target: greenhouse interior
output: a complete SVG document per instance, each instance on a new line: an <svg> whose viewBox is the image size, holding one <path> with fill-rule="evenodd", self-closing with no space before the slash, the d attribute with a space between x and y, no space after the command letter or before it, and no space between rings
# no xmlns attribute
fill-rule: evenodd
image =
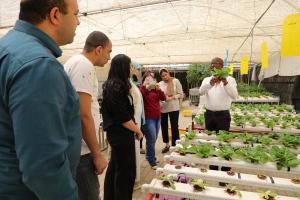
<svg viewBox="0 0 300 200"><path fill-rule="evenodd" d="M300 1L295 0L57 0L2 0L0 6L0 200L56 200L60 199L99 200L262 200L300 200Z"/></svg>

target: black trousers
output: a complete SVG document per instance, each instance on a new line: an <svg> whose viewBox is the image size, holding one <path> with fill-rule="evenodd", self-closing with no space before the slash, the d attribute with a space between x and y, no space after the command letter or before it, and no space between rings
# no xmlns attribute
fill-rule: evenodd
<svg viewBox="0 0 300 200"><path fill-rule="evenodd" d="M204 113L205 119L205 123L206 129L210 131L214 131L219 132L220 130L229 131L230 127L231 118L230 113L228 110L222 111L214 111L206 110L205 115ZM218 170L218 166L212 165L211 166L210 164L209 169L214 170ZM224 171L230 171L231 168L229 167L221 167L221 170Z"/></svg>
<svg viewBox="0 0 300 200"><path fill-rule="evenodd" d="M118 132L120 133L109 133L108 131L107 137L112 149L111 152L111 159L109 162L107 170L105 177L104 188L104 200L132 200L133 187L135 182L136 173L135 150L135 146L134 135L131 131L131 135L127 135L129 133ZM122 134L126 135L125 137Z"/></svg>
<svg viewBox="0 0 300 200"><path fill-rule="evenodd" d="M78 186L78 190L79 200L99 200L100 187L98 179L98 177L95 173L95 169L93 161L93 159L90 153L88 154L82 155L80 158L80 162L77 168L76 181Z"/></svg>
<svg viewBox="0 0 300 200"><path fill-rule="evenodd" d="M231 118L230 113L228 110L222 111L214 111L206 110L205 115L204 113L205 121L205 125L206 129L210 131L214 131L218 132L220 130L229 131L230 127Z"/></svg>
<svg viewBox="0 0 300 200"><path fill-rule="evenodd" d="M174 112L165 113L161 113L161 125L163 141L165 143L169 143L168 128L168 115L170 118L171 127L172 137L172 146L175 146L176 144L176 140L180 139L179 138L178 122L179 116L179 111L172 111Z"/></svg>

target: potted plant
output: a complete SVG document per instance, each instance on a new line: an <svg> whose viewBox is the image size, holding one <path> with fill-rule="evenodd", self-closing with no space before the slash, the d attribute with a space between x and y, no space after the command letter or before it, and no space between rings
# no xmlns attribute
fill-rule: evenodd
<svg viewBox="0 0 300 200"><path fill-rule="evenodd" d="M262 192L260 192L260 195L261 199L268 200L275 200L277 195L278 194L269 190L268 191Z"/></svg>
<svg viewBox="0 0 300 200"><path fill-rule="evenodd" d="M225 192L228 193L228 194L233 196L238 195L240 197L242 196L241 192L238 190L237 186L230 184L226 184L226 185L225 189L226 188Z"/></svg>
<svg viewBox="0 0 300 200"><path fill-rule="evenodd" d="M193 186L195 192L200 192L204 190L205 190L206 185L204 181L201 179L193 179L192 178L191 183Z"/></svg>
<svg viewBox="0 0 300 200"><path fill-rule="evenodd" d="M173 177L174 176L165 175L162 176L158 178L161 180L162 180L162 185L165 187L171 187L174 191L176 188L174 184Z"/></svg>

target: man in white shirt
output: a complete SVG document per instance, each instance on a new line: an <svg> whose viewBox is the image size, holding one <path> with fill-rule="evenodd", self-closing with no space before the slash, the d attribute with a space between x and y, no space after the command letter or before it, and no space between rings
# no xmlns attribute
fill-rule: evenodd
<svg viewBox="0 0 300 200"><path fill-rule="evenodd" d="M199 90L200 95L206 95L205 108L206 106L205 119L205 123L206 129L210 131L214 131L218 132L219 130L223 130L228 131L230 127L230 123L231 119L229 110L231 105L232 100L238 98L237 85L235 80L233 77L229 76L226 78L221 79L213 76L204 79L201 86ZM211 68L222 69L223 67L223 60L217 57L211 60Z"/></svg>
<svg viewBox="0 0 300 200"><path fill-rule="evenodd" d="M206 111L204 114L205 120L205 128L210 131L217 131L222 130L229 131L230 127L231 118L229 110L231 105L232 100L238 98L237 86L236 82L234 78L230 76L221 79L217 77L212 76L204 79L199 90L200 95L206 95L206 99L205 103ZM211 68L219 69L223 69L223 60L217 57L212 59L211 64ZM209 168L213 170L218 170L218 166L210 165ZM225 167L221 167L221 171L228 171L232 168ZM220 183L219 182L220 186L225 186L225 183Z"/></svg>
<svg viewBox="0 0 300 200"><path fill-rule="evenodd" d="M99 187L98 175L102 174L107 166L107 161L102 154L100 150L98 132L100 124L100 119L99 104L97 100L98 94L98 82L95 70L95 66L104 66L110 59L110 54L112 50L112 44L109 38L103 33L98 31L94 31L87 37L84 48L82 53L71 57L65 64L65 70L80 98L80 106L82 129L82 134L83 138L81 150L81 156L79 165L77 169L77 174L76 179L79 191L79 200L99 200Z"/></svg>

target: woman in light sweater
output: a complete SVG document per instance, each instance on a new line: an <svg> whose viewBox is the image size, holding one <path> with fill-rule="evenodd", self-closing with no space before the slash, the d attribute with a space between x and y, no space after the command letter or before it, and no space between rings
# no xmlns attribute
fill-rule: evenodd
<svg viewBox="0 0 300 200"><path fill-rule="evenodd" d="M178 79L174 78L175 77L170 77L169 71L165 68L164 68L159 71L159 73L162 79L159 83L161 90L165 93L166 97L166 101L161 103L161 125L163 141L166 145L162 150L162 154L168 152L170 147L168 133L168 115L170 118L171 129L172 135L172 146L175 146L177 138L178 139L179 139L179 135L178 124L180 105L180 101L183 97L183 93L182 86Z"/></svg>

